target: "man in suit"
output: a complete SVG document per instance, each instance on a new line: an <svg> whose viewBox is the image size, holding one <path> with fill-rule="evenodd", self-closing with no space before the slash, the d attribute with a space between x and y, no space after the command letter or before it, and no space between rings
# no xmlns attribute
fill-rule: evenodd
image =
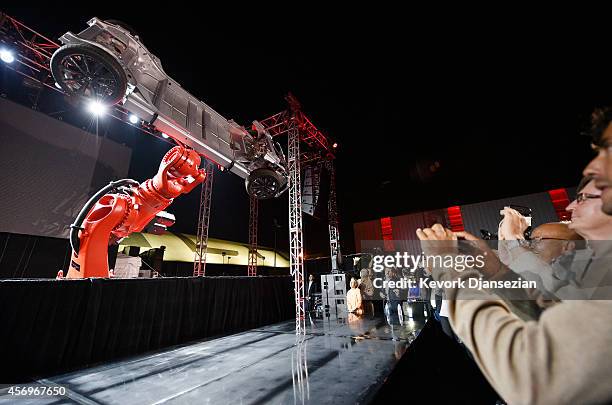
<svg viewBox="0 0 612 405"><path fill-rule="evenodd" d="M314 276L315 275L311 274L309 276L309 280L307 288L307 294L306 311L314 311L315 309L315 296L314 294L318 291Z"/></svg>

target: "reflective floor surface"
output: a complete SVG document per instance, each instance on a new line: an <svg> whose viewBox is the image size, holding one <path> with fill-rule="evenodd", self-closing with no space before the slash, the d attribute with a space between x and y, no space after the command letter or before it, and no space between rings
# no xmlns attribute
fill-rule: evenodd
<svg viewBox="0 0 612 405"><path fill-rule="evenodd" d="M52 397L33 400L21 399L20 404L32 403L137 404L281 404L342 404L367 403L372 397L423 326L422 322L406 321L403 325L389 326L383 317L355 317L307 320L307 332L301 339L294 336L295 321L272 325L225 337L190 344L49 378L40 382L47 385L54 384L66 387L66 397Z"/></svg>

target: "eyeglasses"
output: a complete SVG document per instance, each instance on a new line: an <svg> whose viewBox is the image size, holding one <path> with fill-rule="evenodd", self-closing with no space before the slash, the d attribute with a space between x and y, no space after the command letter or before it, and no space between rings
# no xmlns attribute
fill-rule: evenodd
<svg viewBox="0 0 612 405"><path fill-rule="evenodd" d="M576 201L577 203L581 203L587 200L588 199L594 199L601 198L601 195L597 195L588 193L578 193L576 197Z"/></svg>

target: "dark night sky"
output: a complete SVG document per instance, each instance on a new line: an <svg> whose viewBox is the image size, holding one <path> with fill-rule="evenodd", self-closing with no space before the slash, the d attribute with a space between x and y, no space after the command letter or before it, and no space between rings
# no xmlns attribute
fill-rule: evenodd
<svg viewBox="0 0 612 405"><path fill-rule="evenodd" d="M176 12L155 6L143 7L137 12L104 3L104 7L70 8L50 7L36 11L4 5L6 12L54 38L69 30L79 32L91 16L123 20L135 28L148 48L160 58L167 73L222 114L245 124L285 109L283 95L293 91L314 123L338 140L337 176L340 217L346 247L352 251L352 222L575 185L590 154L588 139L579 135L593 107L612 104L612 71L603 57L610 47L597 43L598 34L578 29L573 21L550 19L557 22L545 27L540 20L516 20L506 24L496 19L472 23L459 18L450 23L431 16L432 21L419 15L393 17L395 11L356 18L343 15L341 25L330 16L320 20L296 20L291 30L287 19L251 15L243 18L183 8ZM241 179L220 173L215 180L211 236L248 240L248 202ZM131 173L136 180L151 176L167 147L155 140L138 140ZM260 244L273 245L272 217L287 225L286 197L278 201L260 204ZM171 209L179 217L174 230L194 233L199 192L179 199ZM306 250L326 252L326 227L323 222L306 219ZM279 246L286 247L285 227L279 234ZM432 174L429 166L439 164Z"/></svg>

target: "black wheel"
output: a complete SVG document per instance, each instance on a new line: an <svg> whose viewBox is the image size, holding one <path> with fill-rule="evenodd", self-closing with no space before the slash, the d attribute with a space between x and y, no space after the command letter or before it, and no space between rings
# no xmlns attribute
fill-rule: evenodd
<svg viewBox="0 0 612 405"><path fill-rule="evenodd" d="M115 104L122 100L125 95L127 84L127 79L123 69L113 56L95 46L87 44L70 44L61 47L52 56L50 65L53 77L57 84L69 95L99 100L107 104Z"/></svg>
<svg viewBox="0 0 612 405"><path fill-rule="evenodd" d="M267 199L275 197L282 187L282 177L273 170L265 168L260 168L251 172L245 183L248 194L254 196L259 199Z"/></svg>

